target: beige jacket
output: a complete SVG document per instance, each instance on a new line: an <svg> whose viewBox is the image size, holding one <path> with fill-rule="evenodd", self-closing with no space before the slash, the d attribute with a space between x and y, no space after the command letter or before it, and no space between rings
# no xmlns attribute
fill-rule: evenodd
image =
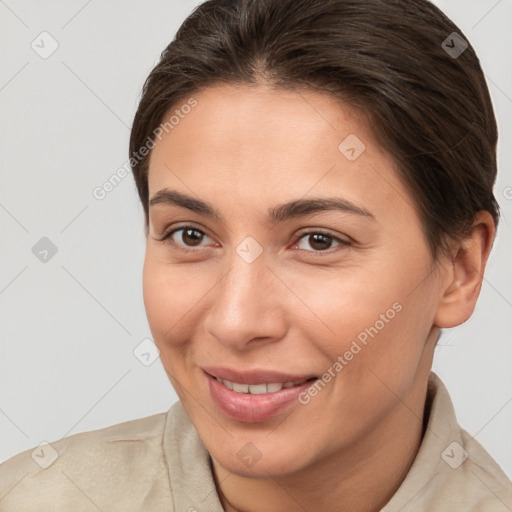
<svg viewBox="0 0 512 512"><path fill-rule="evenodd" d="M223 512L213 479L209 455L179 402L166 412L93 431L74 435L18 454L0 465L0 512L128 512L132 511L163 512ZM416 458L402 485L381 512L456 512L463 511L512 512L512 485L501 469L480 444L458 425L450 397L441 380L432 372L430 379L427 399L428 427Z"/></svg>

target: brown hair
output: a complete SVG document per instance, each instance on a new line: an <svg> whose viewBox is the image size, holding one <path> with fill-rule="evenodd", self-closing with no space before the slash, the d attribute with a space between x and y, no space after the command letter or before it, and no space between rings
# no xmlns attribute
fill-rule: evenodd
<svg viewBox="0 0 512 512"><path fill-rule="evenodd" d="M145 214L145 228L148 233L148 168L150 152L141 157L138 152L151 138L171 108L203 89L220 83L253 85L264 84L290 90L307 89L325 92L360 109L368 118L379 143L394 157L402 180L415 201L432 255L436 258L439 249L447 250L446 240L466 235L478 211L487 210L498 223L499 208L493 192L497 169L496 157L497 127L490 96L478 58L463 34L437 7L425 0L208 0L197 6L181 26L145 82L130 136L130 163Z"/></svg>

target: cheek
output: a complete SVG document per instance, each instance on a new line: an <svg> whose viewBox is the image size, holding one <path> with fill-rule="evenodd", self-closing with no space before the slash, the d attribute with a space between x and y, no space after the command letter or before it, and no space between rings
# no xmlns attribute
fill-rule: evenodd
<svg viewBox="0 0 512 512"><path fill-rule="evenodd" d="M343 358L342 366L337 375L331 398L338 407L347 411L357 411L356 421L348 420L347 428L356 431L361 423L372 422L386 414L400 400L405 400L413 386L424 355L423 351L426 340L432 326L427 304L428 296L424 296L425 303L398 290L394 293L381 295L381 303L376 309L372 308L373 314L364 319L353 336L335 351L333 355L341 354Z"/></svg>
<svg viewBox="0 0 512 512"><path fill-rule="evenodd" d="M323 352L326 369L340 377L344 390L355 396L365 389L377 384L378 376L398 391L405 388L414 375L426 340L432 326L435 297L427 282L420 284L426 274L427 262L411 258L416 264L408 263L404 258L396 269L390 261L371 267L362 267L344 270L337 275L331 274L324 279L314 279L316 286L304 287L304 297L308 297L308 304L329 329L328 333L316 347ZM311 340L316 338L311 334Z"/></svg>
<svg viewBox="0 0 512 512"><path fill-rule="evenodd" d="M187 313L195 300L189 283L177 269L163 263L148 249L146 253L143 270L143 297L147 318L156 344L162 350L162 346L178 342L182 325Z"/></svg>
<svg viewBox="0 0 512 512"><path fill-rule="evenodd" d="M391 330L391 326L397 323L401 314L403 296L396 282L388 283L383 271L361 265L337 269L333 272L321 272L313 269L307 273L295 274L288 273L283 278L298 294L304 304L296 304L296 317L311 317L311 323L302 322L302 327L311 331L306 336L312 341L322 338L321 349L331 360L350 348L352 341L359 340L361 346L374 335L383 335ZM314 326L317 334L312 331Z"/></svg>
<svg viewBox="0 0 512 512"><path fill-rule="evenodd" d="M188 287L180 281L180 273L167 264L161 262L153 255L147 251L143 269L143 295L146 314L154 342L159 349L161 362L177 393L182 399L180 383L185 382L180 370L184 366L187 355L187 321L190 322L190 318L187 314L191 307L194 297L187 293Z"/></svg>
<svg viewBox="0 0 512 512"><path fill-rule="evenodd" d="M203 272L192 264L191 266L171 264L155 249L147 249L143 269L143 294L145 309L149 324L154 340L161 352L167 351L174 347L184 346L198 323L198 319L205 314L208 293L218 280L212 271L204 267Z"/></svg>
<svg viewBox="0 0 512 512"><path fill-rule="evenodd" d="M160 270L158 265L155 264L147 253L143 269L143 294L145 309L149 324L157 344L161 338L161 334L164 330L171 328L170 319L174 316L172 309L176 304L172 299L172 293L173 287Z"/></svg>

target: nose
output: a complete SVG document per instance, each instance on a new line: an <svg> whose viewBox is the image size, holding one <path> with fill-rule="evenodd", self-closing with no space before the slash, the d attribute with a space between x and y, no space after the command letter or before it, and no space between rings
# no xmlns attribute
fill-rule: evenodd
<svg viewBox="0 0 512 512"><path fill-rule="evenodd" d="M229 349L239 351L249 350L256 347L260 347L264 343L272 343L284 338L286 331L287 316L284 309L286 304L290 302L289 291L276 275L276 271L269 267L264 252L254 261L248 263L233 250L228 271L212 291L210 300L211 304L205 320L205 329L219 342Z"/></svg>

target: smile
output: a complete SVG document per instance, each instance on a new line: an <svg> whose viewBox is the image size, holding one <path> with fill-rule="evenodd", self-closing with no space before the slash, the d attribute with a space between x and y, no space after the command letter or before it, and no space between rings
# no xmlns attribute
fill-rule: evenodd
<svg viewBox="0 0 512 512"><path fill-rule="evenodd" d="M219 412L228 418L246 423L257 423L269 420L291 407L301 406L298 396L310 387L317 378L309 375L294 375L268 370L258 370L242 372L230 368L216 368L203 369L202 374L210 397Z"/></svg>
<svg viewBox="0 0 512 512"><path fill-rule="evenodd" d="M300 385L310 379L305 379L293 382L261 384L245 384L232 382L228 380L216 377L217 381L224 385L227 388L237 393L254 394L254 395L277 392L284 388L289 388Z"/></svg>

